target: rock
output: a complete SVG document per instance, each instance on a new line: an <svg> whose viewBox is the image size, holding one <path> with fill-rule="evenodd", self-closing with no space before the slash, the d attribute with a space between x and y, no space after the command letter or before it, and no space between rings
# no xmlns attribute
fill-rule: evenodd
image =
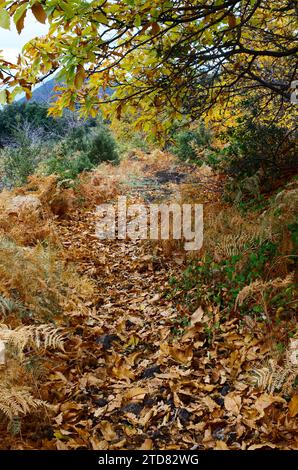
<svg viewBox="0 0 298 470"><path fill-rule="evenodd" d="M213 398L216 403L220 406L224 406L224 399L221 397L216 397L214 398Z"/></svg>
<svg viewBox="0 0 298 470"><path fill-rule="evenodd" d="M24 211L37 212L41 210L42 206L40 199L36 196L30 195L25 195L23 196L16 196L11 199L6 209L6 213L9 215L16 214L14 215L19 215L20 213Z"/></svg>
<svg viewBox="0 0 298 470"><path fill-rule="evenodd" d="M217 427L212 433L212 437L217 440L224 441L225 439L225 428L219 427Z"/></svg>

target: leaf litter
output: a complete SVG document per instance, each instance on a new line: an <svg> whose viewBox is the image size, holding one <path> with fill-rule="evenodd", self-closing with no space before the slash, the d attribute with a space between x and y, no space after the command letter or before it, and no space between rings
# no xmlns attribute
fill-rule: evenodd
<svg viewBox="0 0 298 470"><path fill-rule="evenodd" d="M25 423L22 439L15 437L11 448L74 449L106 450L111 449L251 449L268 448L297 449L297 421L298 405L297 394L290 401L254 388L248 381L248 375L264 353L261 340L235 319L229 319L221 323L210 343L206 330L218 321L218 311L204 311L200 305L190 317L181 334L173 335L173 322L178 316L189 315L185 305L167 297L170 274L182 269L174 255L167 257L159 245L137 240L100 240L95 237L94 206L75 209L67 218L54 220L55 228L62 246L65 263L74 263L78 272L90 279L95 287L94 296L85 303L84 308L73 309L63 323L68 335L64 351L56 352L54 358L47 357L44 366L48 373L40 385L40 393L51 406L45 425L38 432L34 431L34 418ZM132 200L153 200L177 191L179 185L185 183L185 171L194 178L193 169L174 167L174 183L168 174L158 173L159 195L146 186L146 194L125 182L122 188ZM218 198L220 183L216 178L211 183L208 175L209 184L202 192L207 203ZM145 178L153 178L157 168L147 165Z"/></svg>

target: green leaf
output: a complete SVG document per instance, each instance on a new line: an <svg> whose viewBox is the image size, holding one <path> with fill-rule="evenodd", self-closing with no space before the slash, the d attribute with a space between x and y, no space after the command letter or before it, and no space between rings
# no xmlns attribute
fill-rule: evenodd
<svg viewBox="0 0 298 470"><path fill-rule="evenodd" d="M141 25L142 20L140 15L138 13L135 18L135 22L134 23L136 27L140 27Z"/></svg>
<svg viewBox="0 0 298 470"><path fill-rule="evenodd" d="M0 27L6 29L10 30L10 18L9 14L4 8L0 9Z"/></svg>
<svg viewBox="0 0 298 470"><path fill-rule="evenodd" d="M0 104L3 105L7 104L7 95L6 90L1 90L0 93Z"/></svg>

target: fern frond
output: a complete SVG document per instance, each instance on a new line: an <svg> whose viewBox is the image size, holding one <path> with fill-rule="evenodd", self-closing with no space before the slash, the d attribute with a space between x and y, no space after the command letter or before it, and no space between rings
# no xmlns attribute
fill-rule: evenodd
<svg viewBox="0 0 298 470"><path fill-rule="evenodd" d="M282 278L278 278L268 281L257 280L250 284L246 286L239 292L235 304L235 308L239 305L241 306L245 300L255 294L266 290L271 288L276 289L282 289L292 284L293 280L293 273L292 273L282 280Z"/></svg>
<svg viewBox="0 0 298 470"><path fill-rule="evenodd" d="M252 385L262 390L266 390L270 393L277 391L281 392L286 395L290 394L292 390L294 382L298 374L298 340L292 339L286 351L284 363L281 367L275 359L270 359L267 364L262 367L253 369L249 381Z"/></svg>
<svg viewBox="0 0 298 470"><path fill-rule="evenodd" d="M0 314L1 312L3 316L5 316L14 312L22 309L24 307L23 306L20 302L4 297L6 296L0 295Z"/></svg>
<svg viewBox="0 0 298 470"><path fill-rule="evenodd" d="M42 406L45 406L46 403L41 400L35 398L29 393L29 389L25 388L13 388L9 389L9 388L2 387L0 397L0 412L10 419L13 419L14 417L22 415L23 416L33 411Z"/></svg>
<svg viewBox="0 0 298 470"><path fill-rule="evenodd" d="M13 330L4 325L0 325L0 340L11 345L17 352L20 357L21 357L26 346L30 344L35 347L48 349L49 348L59 349L64 350L64 338L59 329L46 324L37 326L33 325L29 326L22 326Z"/></svg>

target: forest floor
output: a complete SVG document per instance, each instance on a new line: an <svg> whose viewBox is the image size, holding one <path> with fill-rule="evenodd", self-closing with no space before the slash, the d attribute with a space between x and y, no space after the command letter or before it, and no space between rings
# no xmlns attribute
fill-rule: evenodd
<svg viewBox="0 0 298 470"><path fill-rule="evenodd" d="M236 318L229 318L217 328L211 328L220 321L218 310L205 311L198 305L196 310L191 312L179 299L179 293L171 295L170 278L183 270L186 265L186 255L177 243L136 240L99 240L95 233L96 220L95 206L74 209L68 217L55 219L54 224L63 252L64 262L73 264L79 274L90 279L95 288L95 295L85 302L85 310L74 311L59 324L68 331L64 352L55 352L45 364L44 378L38 386L40 395L53 407L42 414L38 425L36 417L25 418L21 436L8 436L2 439L1 448L30 449L219 449L296 448L297 423L288 409L288 402L282 397L252 388L247 379L249 372L267 352L268 347L256 333L251 331ZM222 186L222 178L186 165L152 163L140 164L131 158L132 173L121 178L119 195L126 195L131 202L148 203L174 200L182 192L195 191L200 194L200 201L207 205L218 203Z"/></svg>

